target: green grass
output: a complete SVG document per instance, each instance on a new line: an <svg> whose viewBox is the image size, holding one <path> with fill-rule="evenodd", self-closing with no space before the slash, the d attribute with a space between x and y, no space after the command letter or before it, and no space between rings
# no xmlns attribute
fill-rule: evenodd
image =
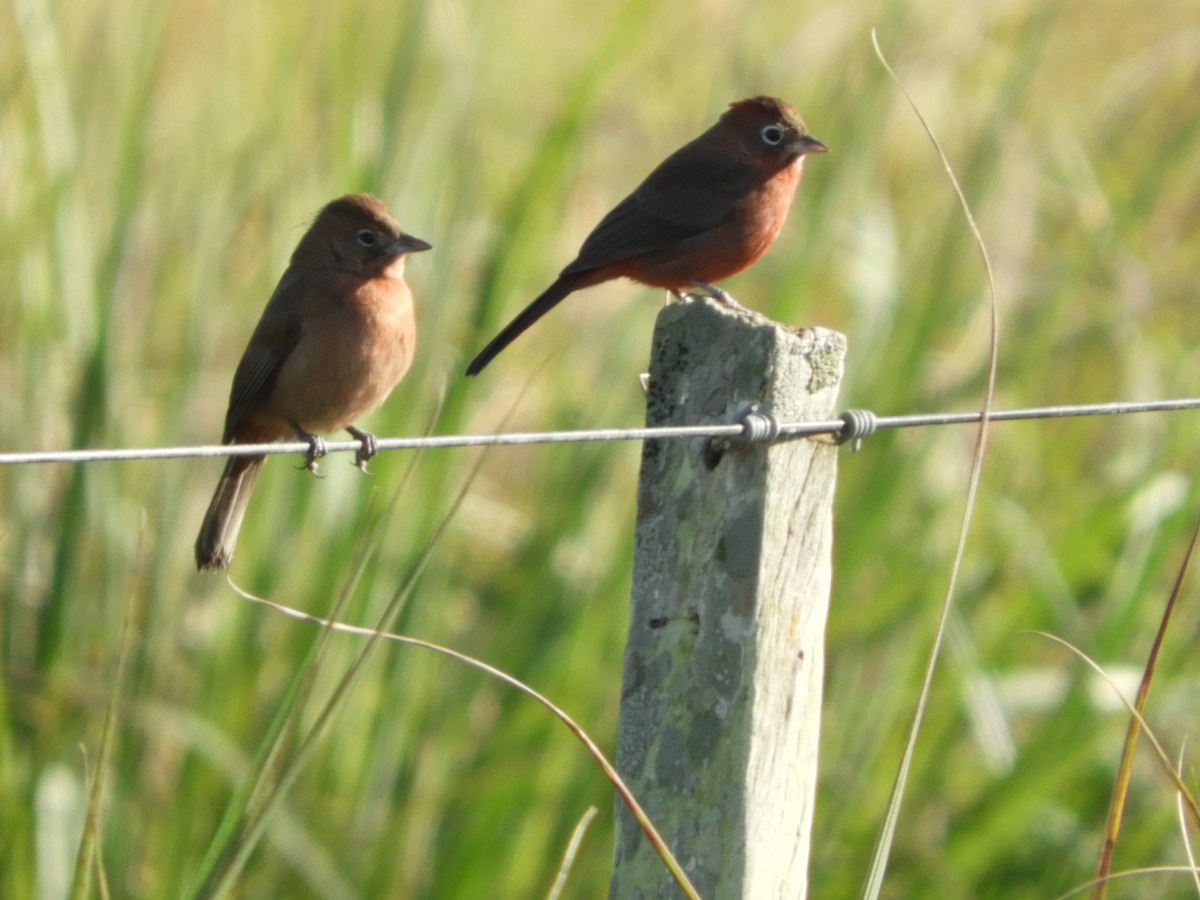
<svg viewBox="0 0 1200 900"><path fill-rule="evenodd" d="M605 2L464 3L213 4L15 0L0 13L0 449L157 445L215 441L237 356L306 221L332 196L371 189L436 249L408 267L420 304L420 352L414 372L368 424L380 435L421 433L441 401L440 433L510 427L519 430L638 424L656 293L626 284L595 288L565 303L471 383L459 377L466 360L567 262L592 224L664 155L709 124L729 100L765 91L791 100L832 153L811 160L792 219L769 256L727 285L741 301L785 322L838 327L851 341L842 402L887 413L977 407L986 365L985 278L937 157L870 49L871 26L953 159L996 263L1002 322L998 406L1190 395L1197 392L1200 149L1194 4L1011 4L986 11L944 1L864 5ZM87 795L86 766L96 765L127 604L136 624L100 815L99 859L115 896L173 896L186 890L318 636L192 573L191 544L220 467L211 460L0 469L0 896L21 897L71 881ZM940 670L903 810L887 891L898 896L1046 897L1087 880L1094 864L1125 720L1060 649L1026 630L1054 631L1114 668L1140 665L1197 511L1195 415L996 425L964 571L955 638ZM589 804L601 807L569 881L566 896L603 895L611 854L611 791L581 749L544 710L479 674L417 650L386 646L371 659L247 860L236 890L242 896L526 897L546 891L572 829ZM394 625L482 657L545 692L610 749L615 735L639 448L599 445L493 450ZM811 872L815 897L854 896L870 858L953 553L974 435L950 428L877 435L841 459L820 789ZM378 541L343 616L372 623L407 574L478 457L474 450L421 455L380 457L365 481L339 456L315 483L283 458L268 463L243 532L233 577L250 590L318 614L330 610L362 542ZM1150 701L1149 718L1173 749L1198 729L1195 587L1189 586ZM1116 868L1184 861L1168 785L1143 755ZM360 645L332 637L302 727ZM967 688L991 692L1006 745L978 737L985 708ZM1183 891L1183 880L1131 882L1113 897Z"/></svg>

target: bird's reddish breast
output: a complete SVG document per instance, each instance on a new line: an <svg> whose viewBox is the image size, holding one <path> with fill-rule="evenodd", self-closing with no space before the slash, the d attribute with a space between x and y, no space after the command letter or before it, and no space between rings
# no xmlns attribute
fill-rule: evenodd
<svg viewBox="0 0 1200 900"><path fill-rule="evenodd" d="M289 398L288 408L276 411L312 432L322 433L341 430L378 406L409 369L415 348L415 320L411 293L402 279L382 277L339 285L330 293L347 298L339 304L314 304L313 316L305 318L305 336L282 366L273 396Z"/></svg>
<svg viewBox="0 0 1200 900"><path fill-rule="evenodd" d="M797 162L762 179L752 186L740 188L735 199L729 199L730 214L719 225L620 265L610 267L613 271L608 277L626 276L645 284L672 290L689 289L695 280L716 283L748 268L768 250L785 223L800 178L801 164Z"/></svg>

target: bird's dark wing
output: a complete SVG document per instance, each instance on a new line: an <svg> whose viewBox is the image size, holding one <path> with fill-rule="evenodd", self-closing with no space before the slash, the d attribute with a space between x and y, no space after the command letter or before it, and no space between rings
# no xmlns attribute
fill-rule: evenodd
<svg viewBox="0 0 1200 900"><path fill-rule="evenodd" d="M232 440L247 413L269 393L281 367L297 344L302 334L302 324L296 310L303 284L298 272L290 268L281 279L266 307L235 372L225 424L223 441L227 443Z"/></svg>
<svg viewBox="0 0 1200 900"><path fill-rule="evenodd" d="M740 161L713 153L711 149L694 141L681 148L661 163L638 188L606 215L586 239L576 259L561 272L564 276L583 272L659 250L717 227L728 221L736 214L735 199L751 186L748 182L760 176L755 170Z"/></svg>

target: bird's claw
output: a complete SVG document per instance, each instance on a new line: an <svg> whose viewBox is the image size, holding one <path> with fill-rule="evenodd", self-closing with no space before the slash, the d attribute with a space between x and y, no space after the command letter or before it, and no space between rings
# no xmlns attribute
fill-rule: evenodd
<svg viewBox="0 0 1200 900"><path fill-rule="evenodd" d="M726 307L737 310L745 310L745 308L739 303L725 290L715 285L698 280L694 280L690 283L697 289Z"/></svg>
<svg viewBox="0 0 1200 900"><path fill-rule="evenodd" d="M317 461L327 455L326 443L322 437L307 431L293 423L293 428L298 439L308 444L308 449L305 453L305 461L304 468L315 477L324 477L319 475Z"/></svg>
<svg viewBox="0 0 1200 900"><path fill-rule="evenodd" d="M371 433L349 425L346 430L355 438L362 443L355 455L354 464L365 474L371 474L366 467L369 460L378 453L378 442L376 436Z"/></svg>

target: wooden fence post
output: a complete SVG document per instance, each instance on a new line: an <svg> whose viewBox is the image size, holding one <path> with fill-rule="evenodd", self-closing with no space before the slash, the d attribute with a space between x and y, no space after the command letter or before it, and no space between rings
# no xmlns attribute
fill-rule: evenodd
<svg viewBox="0 0 1200 900"><path fill-rule="evenodd" d="M823 640L830 584L831 508L838 449L829 442L801 439L771 445L736 445L715 453L706 439L645 442L639 484L630 627L624 665L616 764L704 898L800 898L806 895L810 828L813 813L823 670ZM752 403L784 422L833 419L846 342L836 331L781 327L758 314L699 300L666 306L656 321L647 404L647 426L734 422ZM611 898L678 897L678 889L619 799Z"/></svg>

